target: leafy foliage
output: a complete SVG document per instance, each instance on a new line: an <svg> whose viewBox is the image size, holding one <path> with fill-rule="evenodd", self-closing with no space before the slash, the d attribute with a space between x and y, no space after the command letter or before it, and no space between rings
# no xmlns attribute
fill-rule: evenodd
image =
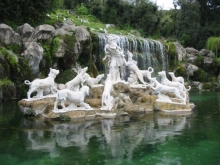
<svg viewBox="0 0 220 165"><path fill-rule="evenodd" d="M220 48L220 37L212 37L208 38L208 39L206 43L206 48L208 49L216 52L216 56L218 56L218 51Z"/></svg>
<svg viewBox="0 0 220 165"><path fill-rule="evenodd" d="M20 23L22 23L27 22L31 24L35 24L45 19L46 19L46 14L59 8L63 5L63 0L43 0L39 1L27 0L1 0L0 5L0 14L1 12L0 22L14 21L15 22L19 24Z"/></svg>
<svg viewBox="0 0 220 165"><path fill-rule="evenodd" d="M82 4L80 5L78 5L76 9L76 12L79 14L83 15L87 15L88 14L88 10L86 6Z"/></svg>

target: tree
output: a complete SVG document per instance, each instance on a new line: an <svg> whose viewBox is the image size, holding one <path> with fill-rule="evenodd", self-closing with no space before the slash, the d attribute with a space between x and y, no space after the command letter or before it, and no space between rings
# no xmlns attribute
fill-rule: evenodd
<svg viewBox="0 0 220 165"><path fill-rule="evenodd" d="M218 51L220 48L220 37L212 37L208 38L208 39L206 43L206 48L208 49L216 52L216 57L218 57Z"/></svg>
<svg viewBox="0 0 220 165"><path fill-rule="evenodd" d="M29 22L27 23L34 24L43 20L46 18L46 14L49 13L54 10L60 8L63 4L63 0L43 0L39 1L29 0L1 0L0 5L0 11L1 15L0 22L7 22L8 20L13 21L19 24L20 23Z"/></svg>

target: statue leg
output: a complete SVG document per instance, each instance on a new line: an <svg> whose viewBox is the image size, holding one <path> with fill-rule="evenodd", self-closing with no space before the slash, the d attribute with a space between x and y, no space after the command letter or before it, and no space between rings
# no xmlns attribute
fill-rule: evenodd
<svg viewBox="0 0 220 165"><path fill-rule="evenodd" d="M81 106L85 107L87 109L91 108L90 105L84 102L81 102L80 105Z"/></svg>
<svg viewBox="0 0 220 165"><path fill-rule="evenodd" d="M114 67L114 77L113 81L121 81L120 74L120 68L118 67Z"/></svg>
<svg viewBox="0 0 220 165"><path fill-rule="evenodd" d="M27 93L27 98L30 99L31 98L31 94L35 91L37 91L37 88L33 88L29 89L29 91Z"/></svg>
<svg viewBox="0 0 220 165"><path fill-rule="evenodd" d="M43 89L38 89L37 94L35 97L39 98L43 97Z"/></svg>
<svg viewBox="0 0 220 165"><path fill-rule="evenodd" d="M65 105L65 100L63 98L61 101L61 105L64 110L68 110Z"/></svg>
<svg viewBox="0 0 220 165"><path fill-rule="evenodd" d="M57 98L56 101L54 103L54 110L59 110L57 108L58 100Z"/></svg>
<svg viewBox="0 0 220 165"><path fill-rule="evenodd" d="M111 67L110 70L111 79L112 81L116 81L117 73L117 69L116 71L115 67Z"/></svg>

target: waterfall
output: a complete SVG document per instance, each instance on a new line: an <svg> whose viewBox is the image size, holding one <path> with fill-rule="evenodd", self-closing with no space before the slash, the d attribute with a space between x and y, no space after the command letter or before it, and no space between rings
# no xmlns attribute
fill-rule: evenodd
<svg viewBox="0 0 220 165"><path fill-rule="evenodd" d="M165 70L166 72L167 68L167 58L165 58L164 47L164 46L161 42L157 41L155 41L157 49L156 48L157 54L159 54L161 56L162 62L162 70Z"/></svg>
<svg viewBox="0 0 220 165"><path fill-rule="evenodd" d="M167 58L165 54L165 49L162 43L158 41L149 39L145 39L143 38L139 39L129 36L123 36L111 34L113 36L114 36L119 47L124 50L126 60L127 58L127 53L126 55L127 50L128 50L134 54L133 59L137 61L138 61L138 67L143 70L149 69L147 68L150 67L154 68L155 72L156 73L161 70L167 70ZM99 42L99 58L103 58L104 57L100 57L100 54L103 54L105 45L107 44L107 39L106 34L100 33L98 33Z"/></svg>

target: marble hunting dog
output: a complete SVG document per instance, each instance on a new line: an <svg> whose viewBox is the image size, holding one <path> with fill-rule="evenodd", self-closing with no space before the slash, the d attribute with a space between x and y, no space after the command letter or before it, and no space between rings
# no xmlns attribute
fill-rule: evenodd
<svg viewBox="0 0 220 165"><path fill-rule="evenodd" d="M146 85L148 84L144 81L144 77L147 77L150 81L151 79L151 75L153 71L154 73L154 69L150 67L146 70L140 70L137 65L137 62L136 61L132 59L133 55L130 51L127 51L128 57L128 61L126 62L126 66L128 67L130 71L134 72L142 84L143 83L145 85Z"/></svg>
<svg viewBox="0 0 220 165"><path fill-rule="evenodd" d="M161 78L161 84L166 85L171 87L175 87L179 90L180 94L184 97L185 101L187 96L186 92L188 92L191 88L191 86L187 86L190 88L186 89L184 85L185 84L183 84L179 82L173 82L168 79L167 80L166 73L165 71L160 71L162 72L158 72L158 74Z"/></svg>
<svg viewBox="0 0 220 165"><path fill-rule="evenodd" d="M65 89L69 89L73 91L79 91L80 85L83 86L83 83L87 80L88 76L86 73L86 72L88 69L88 67L86 67L82 69L81 70L77 75L77 76L70 81L65 84Z"/></svg>
<svg viewBox="0 0 220 165"><path fill-rule="evenodd" d="M29 91L27 93L27 98L30 99L33 92L37 92L37 94L38 95L34 96L38 98L43 97L43 91L48 88L50 88L53 93L56 93L52 91L57 91L56 87L55 89L55 84L54 80L59 73L59 70L53 69L50 68L50 73L49 73L47 78L43 79L36 79L31 82L27 80L26 80L23 82L27 85L29 85Z"/></svg>
<svg viewBox="0 0 220 165"><path fill-rule="evenodd" d="M72 91L69 89L63 89L58 91L57 93L56 100L54 104L54 110L59 110L57 109L57 105L60 101L61 103L61 105L64 110L68 111L70 109L65 106L65 102L68 101L70 103L69 107L73 108L77 108L77 105L85 107L86 109L91 108L89 105L84 102L85 96L89 94L89 88L88 86L84 86L79 90L81 91Z"/></svg>
<svg viewBox="0 0 220 165"><path fill-rule="evenodd" d="M155 88L154 86L150 84L149 86L156 92L161 93L159 94L164 94L164 95L168 93L172 93L176 95L175 96L181 100L182 100L182 101L185 105L186 101L185 98L182 97L179 91L176 87L167 86L160 83L155 79L157 78L151 78L151 81L155 84Z"/></svg>
<svg viewBox="0 0 220 165"><path fill-rule="evenodd" d="M84 82L89 86L98 85L98 83L102 80L100 79L104 78L104 74L101 74L99 75L95 78L89 77L91 76L87 74L88 76L87 80Z"/></svg>
<svg viewBox="0 0 220 165"><path fill-rule="evenodd" d="M183 84L184 84L184 78L182 77L175 77L175 76L174 72L168 72L171 77L173 82L179 82Z"/></svg>

